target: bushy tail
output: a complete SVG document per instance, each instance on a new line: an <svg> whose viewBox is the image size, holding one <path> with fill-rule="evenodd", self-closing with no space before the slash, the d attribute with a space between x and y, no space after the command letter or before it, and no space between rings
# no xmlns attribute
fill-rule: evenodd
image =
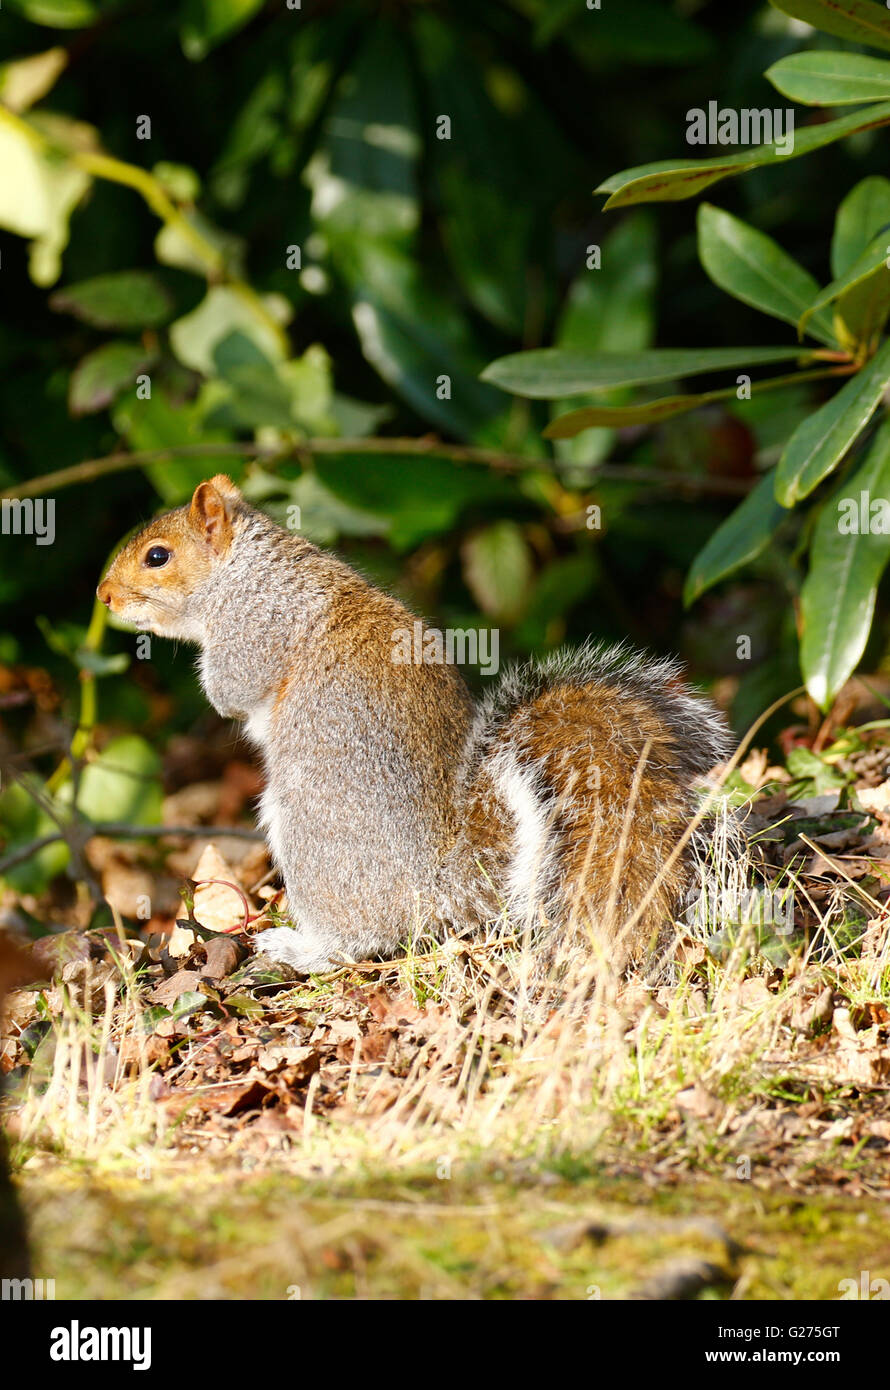
<svg viewBox="0 0 890 1390"><path fill-rule="evenodd" d="M684 886L688 856L674 853L694 813L694 782L729 754L730 738L724 720L710 702L691 693L682 682L679 662L651 657L625 646L589 645L510 669L480 706L466 751L462 779L463 827L447 866L456 915L476 924L504 912L521 929L543 930L552 942L573 933L594 937L616 964L646 956Z"/></svg>

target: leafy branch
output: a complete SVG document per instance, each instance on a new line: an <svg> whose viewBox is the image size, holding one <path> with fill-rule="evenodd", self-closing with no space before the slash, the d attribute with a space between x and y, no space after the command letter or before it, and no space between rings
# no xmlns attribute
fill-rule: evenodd
<svg viewBox="0 0 890 1390"><path fill-rule="evenodd" d="M288 338L280 324L269 312L260 295L245 281L233 273L221 251L204 236L173 201L159 179L149 171L98 151L76 148L48 135L0 102L0 124L15 132L43 155L52 159L61 157L89 176L128 187L140 194L147 205L166 226L173 228L197 256L209 283L224 284L243 301L274 336L285 355L289 352Z"/></svg>

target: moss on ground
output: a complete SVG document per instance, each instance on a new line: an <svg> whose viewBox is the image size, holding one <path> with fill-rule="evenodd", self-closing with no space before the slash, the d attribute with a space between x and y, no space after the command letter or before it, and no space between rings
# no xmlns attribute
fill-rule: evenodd
<svg viewBox="0 0 890 1390"><path fill-rule="evenodd" d="M83 1167L44 1157L29 1164L19 1183L30 1221L36 1275L55 1279L57 1298L138 1298L237 1299L400 1298L610 1299L634 1297L657 1272L693 1258L713 1271L697 1296L837 1300L839 1280L890 1273L890 1225L884 1204L821 1195L768 1192L749 1182L686 1181L674 1187L641 1180L578 1174L574 1181L542 1171L520 1180L472 1171L441 1182L429 1174L376 1176L342 1183L310 1182L282 1173L259 1176L227 1169L198 1177L182 1162L138 1176L87 1173Z"/></svg>

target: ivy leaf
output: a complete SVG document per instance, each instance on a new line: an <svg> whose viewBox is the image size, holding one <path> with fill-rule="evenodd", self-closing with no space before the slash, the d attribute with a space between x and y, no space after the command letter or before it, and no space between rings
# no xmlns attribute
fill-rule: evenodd
<svg viewBox="0 0 890 1390"><path fill-rule="evenodd" d="M69 386L69 407L74 416L96 412L110 405L125 388L157 361L158 354L137 344L119 341L105 344L84 357L73 371Z"/></svg>
<svg viewBox="0 0 890 1390"><path fill-rule="evenodd" d="M140 270L108 273L58 290L50 297L50 307L59 312L67 312L94 327L106 329L130 329L157 328L167 322L173 311L172 299L167 290L152 273Z"/></svg>

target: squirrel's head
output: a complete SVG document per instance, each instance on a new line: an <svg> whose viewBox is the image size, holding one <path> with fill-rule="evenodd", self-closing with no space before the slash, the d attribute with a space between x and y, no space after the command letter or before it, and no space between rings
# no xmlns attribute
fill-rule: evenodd
<svg viewBox="0 0 890 1390"><path fill-rule="evenodd" d="M191 595L206 581L229 550L233 534L233 516L244 501L238 488L223 474L198 485L189 504L166 514L149 523L120 550L97 589L97 596L120 619L159 635L199 641L200 635L190 603Z"/></svg>

